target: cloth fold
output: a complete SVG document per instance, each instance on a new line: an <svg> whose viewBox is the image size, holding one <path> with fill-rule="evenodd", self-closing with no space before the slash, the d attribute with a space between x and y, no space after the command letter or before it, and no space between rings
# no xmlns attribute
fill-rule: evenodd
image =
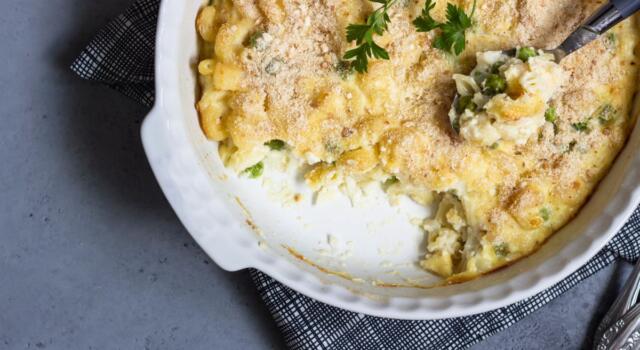
<svg viewBox="0 0 640 350"><path fill-rule="evenodd" d="M495 311L468 317L434 321L404 321L378 318L350 312L326 305L297 293L257 270L252 270L251 275L260 294L272 314L290 349L463 349L500 331L515 323L619 258L634 260L640 258L640 209L637 209L628 222L607 247L580 269L561 282L531 298ZM154 48L157 20L160 0L138 0L122 14L106 25L80 54L71 67L80 77L107 85L148 106L152 106L154 97Z"/></svg>

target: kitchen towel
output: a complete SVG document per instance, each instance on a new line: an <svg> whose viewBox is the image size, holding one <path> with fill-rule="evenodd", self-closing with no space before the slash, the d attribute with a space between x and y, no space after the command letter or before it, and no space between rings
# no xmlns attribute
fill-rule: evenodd
<svg viewBox="0 0 640 350"><path fill-rule="evenodd" d="M433 321L406 321L378 318L342 310L319 302L295 292L259 271L252 270L251 274L256 286L282 332L287 345L292 349L463 349L510 326L617 259L636 260L640 255L640 210L636 210L630 220L606 248L583 267L566 279L534 297L495 311L468 317ZM105 84L148 106L153 105L154 55L155 35L160 0L138 0L132 6L102 29L73 63L71 67L80 77Z"/></svg>

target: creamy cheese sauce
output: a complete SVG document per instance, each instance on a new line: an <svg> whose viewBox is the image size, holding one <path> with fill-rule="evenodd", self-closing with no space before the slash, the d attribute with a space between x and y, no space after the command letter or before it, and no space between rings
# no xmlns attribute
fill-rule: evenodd
<svg viewBox="0 0 640 350"><path fill-rule="evenodd" d="M497 51L477 53L477 66L469 75L455 74L453 78L459 95L449 113L453 128L465 139L487 146L498 147L498 142L502 140L519 145L525 145L533 135L537 136L546 119L552 121L555 111L549 107L548 102L556 93L566 78L564 73L558 64L554 62L554 57L541 51L537 53L531 49L531 57L516 58ZM519 53L529 49L524 47Z"/></svg>
<svg viewBox="0 0 640 350"><path fill-rule="evenodd" d="M456 59L432 47L435 33L417 33L410 22L421 12L423 1L401 1L391 9L389 31L375 40L389 52L390 60L372 60L366 75L345 71L341 57L351 46L345 39L345 27L350 23L361 23L373 9L371 1L358 0L295 1L291 0L215 0L201 11L196 24L203 40L199 70L203 94L198 104L203 131L210 139L220 141L220 153L228 166L240 172L262 160L270 151L265 143L275 139L285 141L287 152L315 166L307 175L308 184L318 191L335 182L393 181L385 187L392 191L403 191L425 205L433 198L453 208L424 226L430 246L422 266L443 276L475 276L529 254L577 213L622 147L634 122L629 113L637 85L637 59L634 52L639 41L636 17L621 23L609 34L563 60L559 67L565 76L552 90L525 71L550 68L542 59L532 61L528 68L514 64L508 72L543 99L541 108L512 128L496 129L492 139L484 142L487 126L480 118L471 118L461 137L452 130L448 115L456 90L455 74L468 75L476 64L476 53L527 46L553 48L602 2L573 0L479 1L472 29L467 34L467 49ZM443 21L446 1L436 1L435 18ZM552 107L557 118L550 122L543 118L547 109ZM471 0L453 2L469 10Z"/></svg>

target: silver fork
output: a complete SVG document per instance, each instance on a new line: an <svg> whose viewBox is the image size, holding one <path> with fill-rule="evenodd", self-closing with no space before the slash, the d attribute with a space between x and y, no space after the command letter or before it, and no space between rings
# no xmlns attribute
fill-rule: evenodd
<svg viewBox="0 0 640 350"><path fill-rule="evenodd" d="M605 350L610 349L614 341L623 329L631 323L636 316L640 316L640 306L636 306L633 315L630 311L637 304L640 293L640 259L632 271L629 279L623 288L622 292L604 317L596 331L594 339L594 349L599 350ZM625 315L627 316L624 320Z"/></svg>
<svg viewBox="0 0 640 350"><path fill-rule="evenodd" d="M608 349L617 350L636 350L640 349L640 304L637 304L616 323L620 327L616 327L619 331L616 337L612 340L608 346Z"/></svg>

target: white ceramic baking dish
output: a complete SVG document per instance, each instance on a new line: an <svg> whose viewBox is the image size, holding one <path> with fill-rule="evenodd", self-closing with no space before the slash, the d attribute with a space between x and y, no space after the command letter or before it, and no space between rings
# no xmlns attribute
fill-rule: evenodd
<svg viewBox="0 0 640 350"><path fill-rule="evenodd" d="M197 38L194 21L202 0L163 0L158 25L156 64L156 104L142 126L142 138L149 161L166 196L184 225L202 247L219 266L230 271L254 267L299 292L328 304L365 314L402 319L435 319L469 315L495 309L529 297L551 286L579 268L598 252L622 226L640 201L640 134L637 128L609 174L576 219L555 235L537 252L509 267L476 280L459 285L430 288L438 280L418 268L416 264L423 250L423 236L417 228L409 223L411 217L425 217L424 209L404 202L399 208L390 208L383 196L374 195L365 205L352 208L347 199L338 197L333 203L312 206L308 190L298 184L291 185L302 194L301 204L283 205L256 180L240 179L223 167L217 155L217 145L206 140L200 130L194 104L197 88L194 68L197 62Z"/></svg>

